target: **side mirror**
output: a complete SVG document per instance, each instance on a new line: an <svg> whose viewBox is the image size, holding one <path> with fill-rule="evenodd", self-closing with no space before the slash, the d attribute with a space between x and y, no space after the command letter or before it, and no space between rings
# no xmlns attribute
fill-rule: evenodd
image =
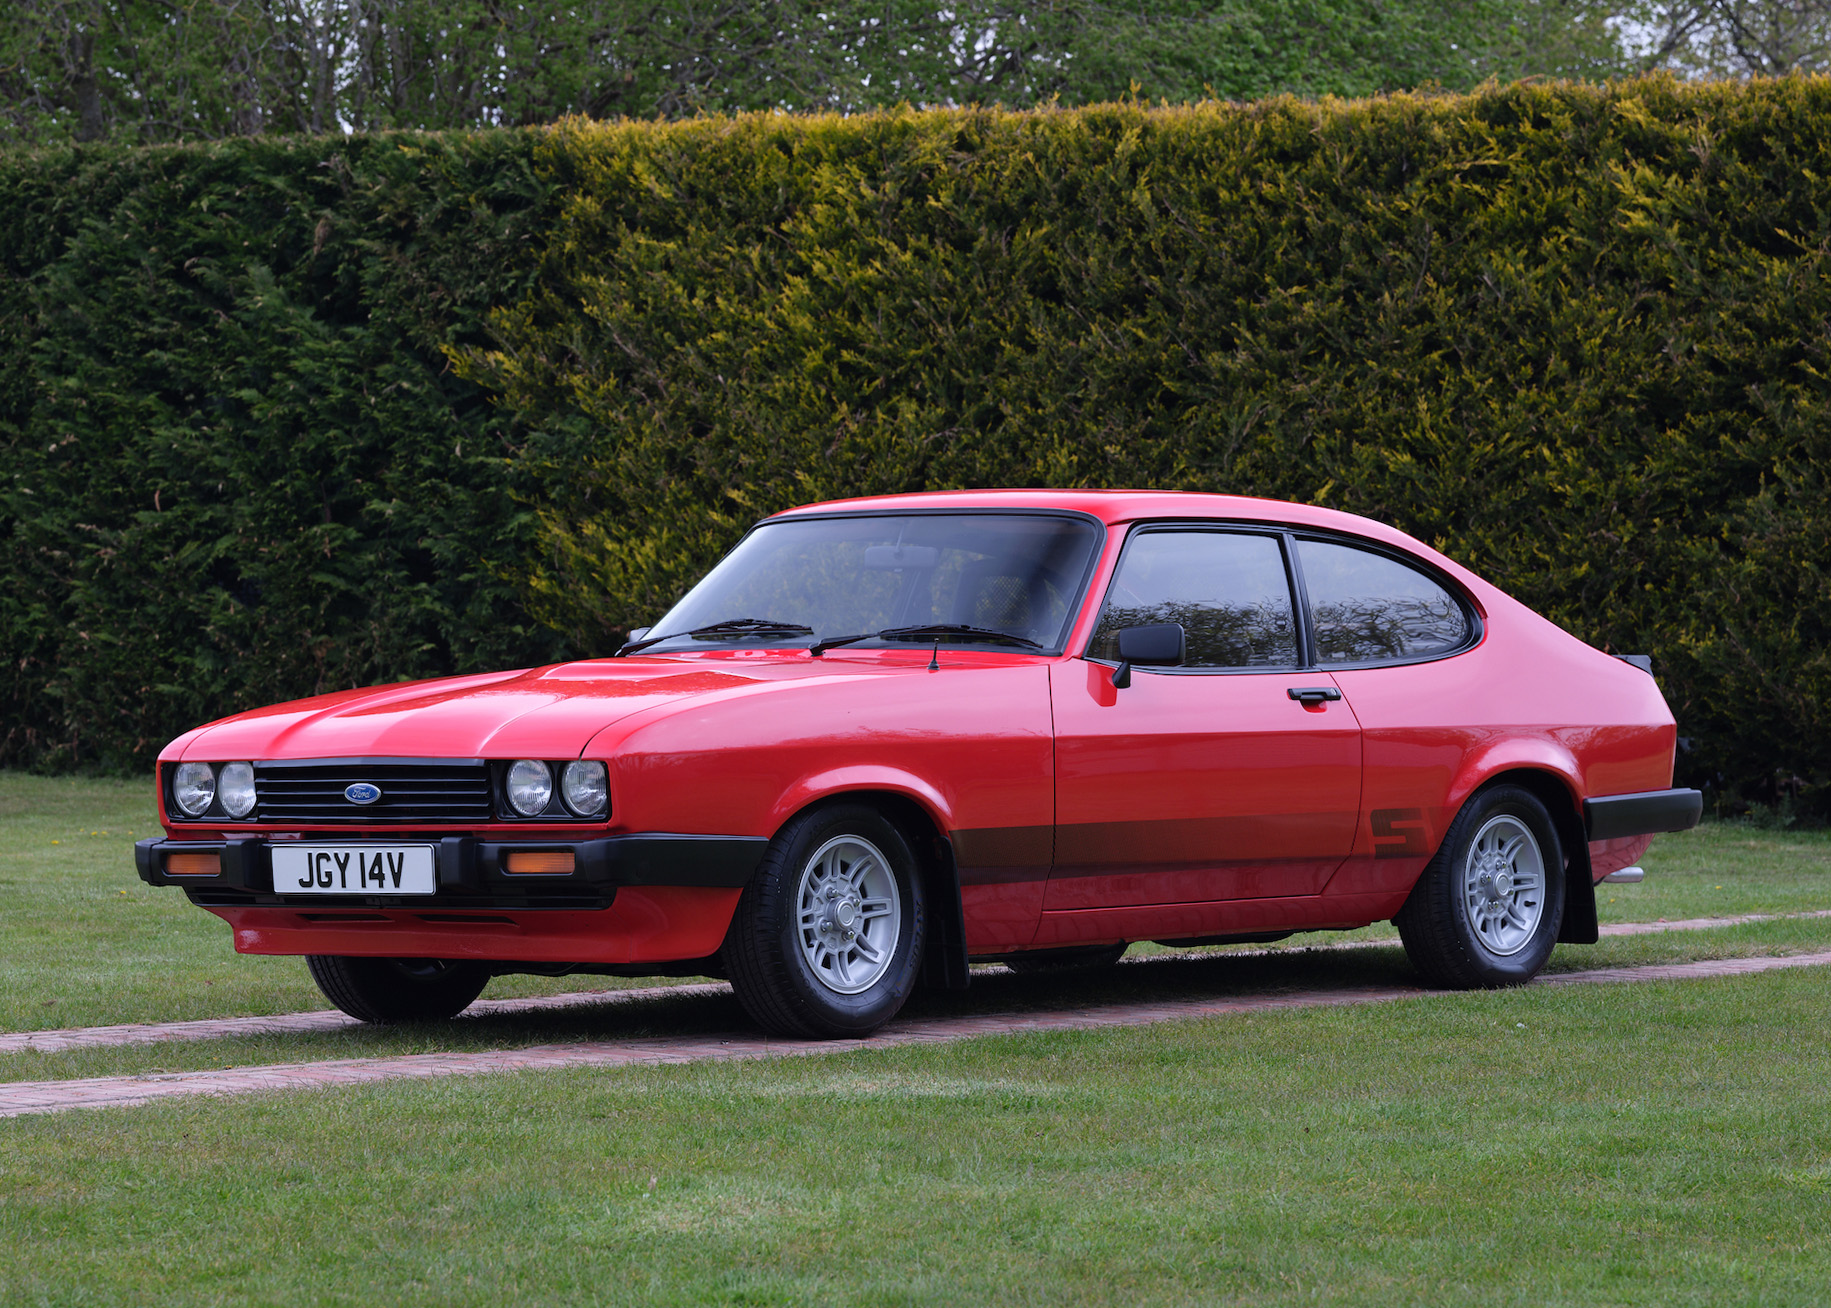
<svg viewBox="0 0 1831 1308"><path fill-rule="evenodd" d="M650 627L640 627L636 628L632 628L627 635L625 643L633 643L641 640L654 628Z"/></svg>
<svg viewBox="0 0 1831 1308"><path fill-rule="evenodd" d="M1132 665L1157 666L1177 666L1184 662L1186 654L1186 635L1181 623L1163 623L1124 628L1117 633L1117 651L1120 662L1113 675L1112 684L1117 690L1129 686Z"/></svg>

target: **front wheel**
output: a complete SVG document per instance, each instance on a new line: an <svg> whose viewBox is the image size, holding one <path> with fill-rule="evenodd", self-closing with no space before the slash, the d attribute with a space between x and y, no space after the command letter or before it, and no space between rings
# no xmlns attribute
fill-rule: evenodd
<svg viewBox="0 0 1831 1308"><path fill-rule="evenodd" d="M723 951L731 982L744 1009L762 1027L777 1034L821 1038L864 1036L891 1019L907 1000L919 973L925 927L925 902L914 855L900 831L876 809L860 804L837 804L798 816L777 834L740 902Z"/></svg>
<svg viewBox="0 0 1831 1308"><path fill-rule="evenodd" d="M378 1024L449 1019L468 1007L481 993L491 976L488 968L476 963L438 960L327 956L306 956L308 970L321 991L341 1011L364 1022Z"/></svg>
<svg viewBox="0 0 1831 1308"><path fill-rule="evenodd" d="M1565 865L1555 826L1543 803L1530 791L1510 784L1478 792L1464 805L1395 921L1410 960L1430 983L1457 989L1488 988L1524 984L1543 968L1559 935L1565 896Z"/></svg>

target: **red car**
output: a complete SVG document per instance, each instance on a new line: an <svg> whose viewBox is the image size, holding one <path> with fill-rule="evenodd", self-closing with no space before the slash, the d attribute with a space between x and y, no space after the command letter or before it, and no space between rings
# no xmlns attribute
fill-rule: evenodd
<svg viewBox="0 0 1831 1308"><path fill-rule="evenodd" d="M723 974L757 1022L785 1035L860 1036L892 1018L918 983L964 988L970 960L1003 960L1019 970L1110 962L1136 940L1190 946L1395 921L1411 960L1430 981L1455 988L1520 984L1540 970L1555 943L1596 940L1595 881L1631 869L1654 833L1696 824L1699 792L1671 789L1676 727L1646 663L1597 652L1423 544L1376 522L1320 508L1236 497L1148 492L940 492L812 505L765 519L661 620L610 658L331 694L236 715L184 734L162 751L156 778L168 837L138 845L139 873L228 921L239 953L300 954L333 1004L371 1022L444 1017L464 1009L495 973Z"/></svg>

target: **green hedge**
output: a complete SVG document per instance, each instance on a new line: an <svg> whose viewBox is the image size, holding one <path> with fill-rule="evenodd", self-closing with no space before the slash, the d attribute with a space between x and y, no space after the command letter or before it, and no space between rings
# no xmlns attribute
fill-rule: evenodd
<svg viewBox="0 0 1831 1308"><path fill-rule="evenodd" d="M531 135L504 134L246 142L194 148L95 149L0 159L0 713L0 763L143 768L163 742L190 725L255 704L344 686L546 658L558 647L553 633L530 622L507 573L531 548L530 519L508 493L512 435L475 386L452 375L441 348L479 339L486 308L523 292L552 191L530 168Z"/></svg>
<svg viewBox="0 0 1831 1308"><path fill-rule="evenodd" d="M609 645L658 610L758 514L815 497L960 485L1145 485L1237 491L1325 503L1386 519L1440 546L1599 646L1652 654L1692 749L1681 774L1752 795L1831 777L1827 333L1831 328L1831 81L1690 85L1654 78L1605 88L1538 84L1453 96L1009 113L987 110L564 125L549 132L45 157L0 170L7 253L0 416L11 477L5 607L13 759L141 759L163 734L223 708L326 685ZM219 231L198 208L206 177L236 217ZM154 462L187 511L150 505Z"/></svg>

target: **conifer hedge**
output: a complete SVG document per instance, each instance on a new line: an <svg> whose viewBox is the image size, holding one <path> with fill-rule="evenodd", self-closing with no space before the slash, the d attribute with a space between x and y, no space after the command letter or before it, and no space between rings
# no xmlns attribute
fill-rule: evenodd
<svg viewBox="0 0 1831 1308"><path fill-rule="evenodd" d="M1234 491L1324 503L1383 518L1437 545L1599 646L1652 654L1687 739L1680 775L1760 797L1831 777L1827 332L1831 327L1831 80L1692 85L1655 78L1611 86L1537 85L1348 102L714 118L674 124L569 122L549 131L48 156L1 165L0 434L7 448L5 635L10 758L140 760L166 734L221 709L333 684L609 647L625 627L647 621L757 515L810 498L961 485L1138 485Z"/></svg>
<svg viewBox="0 0 1831 1308"><path fill-rule="evenodd" d="M189 726L252 705L351 685L543 659L559 648L553 632L531 621L510 574L534 546L529 514L511 495L512 435L477 387L453 376L441 349L482 340L486 310L526 292L532 251L549 223L550 185L534 175L527 133L253 141L190 148L88 149L0 158L0 764L143 769L163 742Z"/></svg>

